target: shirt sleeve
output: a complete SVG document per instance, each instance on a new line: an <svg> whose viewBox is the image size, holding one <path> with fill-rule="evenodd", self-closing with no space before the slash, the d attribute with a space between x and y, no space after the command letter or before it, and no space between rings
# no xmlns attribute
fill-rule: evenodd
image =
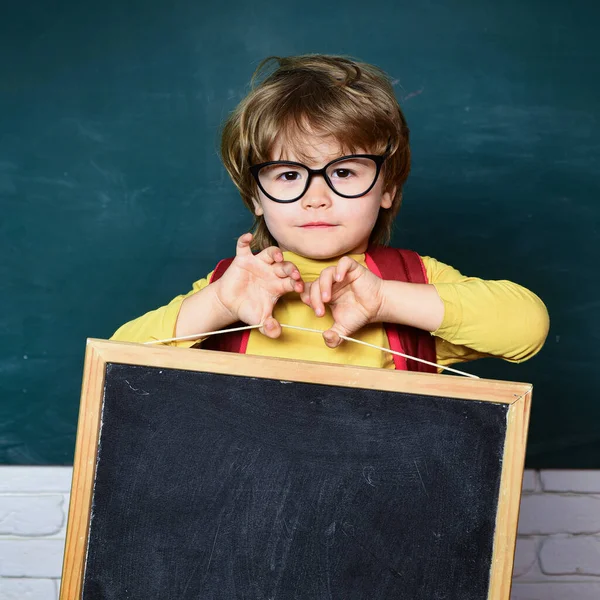
<svg viewBox="0 0 600 600"><path fill-rule="evenodd" d="M142 343L174 338L177 320L182 303L188 297L204 289L209 283L212 276L212 272L206 277L194 283L190 292L177 296L166 305L151 311L121 326L112 336L110 340ZM165 343L164 345L183 347L190 347L199 342L198 338L190 340L183 340Z"/></svg>
<svg viewBox="0 0 600 600"><path fill-rule="evenodd" d="M444 317L441 325L433 334L436 338L436 351L439 364L444 365L493 356L515 363L520 363L532 357L542 348L549 330L549 319L546 307L537 295L516 283L504 280L486 280L462 275L459 271L430 257L422 257L429 281L434 285L444 305Z"/></svg>

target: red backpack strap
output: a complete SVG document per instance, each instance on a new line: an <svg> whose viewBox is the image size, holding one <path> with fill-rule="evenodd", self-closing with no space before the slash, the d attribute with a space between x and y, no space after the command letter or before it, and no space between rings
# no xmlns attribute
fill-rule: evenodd
<svg viewBox="0 0 600 600"><path fill-rule="evenodd" d="M245 353L247 346L250 333L250 330L236 332L219 334L209 337L202 343L201 347L205 349L228 352ZM220 261L217 265L210 280L209 284L218 280L227 270L233 261L233 258L229 258ZM230 328L243 326L243 323L238 322L231 325Z"/></svg>
<svg viewBox="0 0 600 600"><path fill-rule="evenodd" d="M386 280L394 280L415 283L428 283L426 271L420 256L416 252L409 250L402 250L379 246L370 247L365 256L367 267L377 275ZM429 332L409 326L385 323L384 325L388 338L390 349L435 363L436 362L435 339ZM394 361L396 369L414 371L436 373L438 369L429 365L394 355Z"/></svg>

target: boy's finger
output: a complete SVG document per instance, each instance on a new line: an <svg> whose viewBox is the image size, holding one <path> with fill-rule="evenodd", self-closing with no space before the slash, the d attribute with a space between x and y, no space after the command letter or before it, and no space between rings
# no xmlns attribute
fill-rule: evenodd
<svg viewBox="0 0 600 600"><path fill-rule="evenodd" d="M335 281L340 282L344 280L347 274L355 269L360 266L357 262L352 259L348 257L342 257L336 266Z"/></svg>
<svg viewBox="0 0 600 600"><path fill-rule="evenodd" d="M319 277L319 282L321 294L321 300L325 303L330 301L332 296L332 290L333 282L335 271L335 267L330 267L323 270Z"/></svg>
<svg viewBox="0 0 600 600"><path fill-rule="evenodd" d="M301 293L304 289L304 285L303 281L299 281L289 277L283 280L284 286L284 293L293 292L297 293Z"/></svg>
<svg viewBox="0 0 600 600"><path fill-rule="evenodd" d="M297 281L301 281L301 275L296 266L292 263L288 261L281 262L283 263L278 263L274 266L274 270L275 274L282 278L290 277Z"/></svg>
<svg viewBox="0 0 600 600"><path fill-rule="evenodd" d="M303 289L301 293L300 294L300 300L308 306L311 306L310 295L310 291L312 286L312 282L303 282Z"/></svg>
<svg viewBox="0 0 600 600"><path fill-rule="evenodd" d="M236 256L247 256L252 254L250 247L251 242L253 238L253 233L246 233L238 238L236 246Z"/></svg>
<svg viewBox="0 0 600 600"><path fill-rule="evenodd" d="M315 312L316 316L320 317L325 314L325 308L321 298L320 280L318 279L312 283L310 290L310 304Z"/></svg>
<svg viewBox="0 0 600 600"><path fill-rule="evenodd" d="M280 249L276 246L272 246L267 248L260 252L257 256L259 258L268 264L279 263L283 261L283 255Z"/></svg>

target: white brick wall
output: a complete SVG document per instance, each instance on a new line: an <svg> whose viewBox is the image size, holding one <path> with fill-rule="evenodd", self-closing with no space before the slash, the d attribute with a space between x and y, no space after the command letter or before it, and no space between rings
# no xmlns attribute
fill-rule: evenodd
<svg viewBox="0 0 600 600"><path fill-rule="evenodd" d="M600 471L560 471L525 472L517 548L514 571L512 600L600 600Z"/></svg>
<svg viewBox="0 0 600 600"><path fill-rule="evenodd" d="M511 600L600 600L600 471L526 471L524 479L522 504ZM0 600L57 600L65 533L72 469L67 467L0 467Z"/></svg>
<svg viewBox="0 0 600 600"><path fill-rule="evenodd" d="M72 469L68 467L20 467L0 466L0 600L57 600L61 572Z"/></svg>

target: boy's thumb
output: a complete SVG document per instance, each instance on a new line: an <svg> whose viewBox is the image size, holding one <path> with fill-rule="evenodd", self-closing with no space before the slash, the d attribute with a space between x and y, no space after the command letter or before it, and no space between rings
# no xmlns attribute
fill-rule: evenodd
<svg viewBox="0 0 600 600"><path fill-rule="evenodd" d="M258 330L263 334L271 338L278 338L281 334L281 327L277 320L274 317L270 316L263 321L263 326Z"/></svg>
<svg viewBox="0 0 600 600"><path fill-rule="evenodd" d="M333 327L323 333L323 337L326 344L329 348L334 348L340 345L343 340L338 332L334 329L335 325Z"/></svg>
<svg viewBox="0 0 600 600"><path fill-rule="evenodd" d="M246 233L238 238L236 246L236 256L240 256L251 255L252 253L250 249L250 245L252 241L253 237L253 233Z"/></svg>

